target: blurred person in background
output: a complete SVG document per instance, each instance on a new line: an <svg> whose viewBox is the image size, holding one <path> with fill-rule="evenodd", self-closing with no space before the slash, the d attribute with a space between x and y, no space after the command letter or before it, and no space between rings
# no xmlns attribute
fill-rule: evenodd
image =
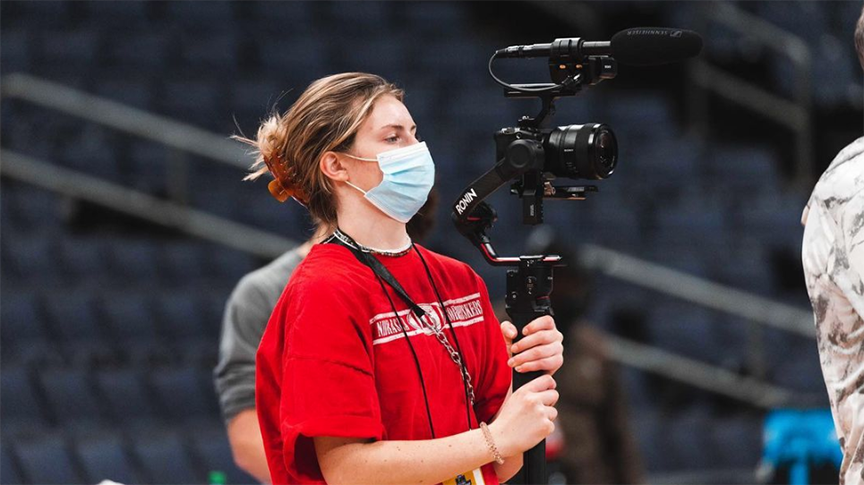
<svg viewBox="0 0 864 485"><path fill-rule="evenodd" d="M223 318L218 363L214 371L214 380L234 459L239 467L263 483L271 483L255 405L255 355L271 313L295 268L309 252L313 245L321 242L330 235L326 225L319 225L310 239L303 244L287 252L267 265L246 275L240 280L227 301ZM437 190L433 189L423 207L407 224L407 231L412 240L423 241L433 229L438 196Z"/></svg>
<svg viewBox="0 0 864 485"><path fill-rule="evenodd" d="M844 454L840 472L840 483L848 485L864 483L864 319L864 194L864 136L851 143L837 155L818 181L802 215L804 229L802 259L807 288L814 313L820 360L838 438ZM859 61L864 69L864 10L857 22L854 39Z"/></svg>
<svg viewBox="0 0 864 485"><path fill-rule="evenodd" d="M557 393L550 375L540 377L513 392L511 370L555 372L562 363L561 335L550 316L534 320L524 329L525 339L511 347L511 360L483 281L466 265L418 246L408 238L405 225L425 201L434 180L434 166L427 147L416 138L416 127L402 101L404 92L376 75L343 72L314 81L284 115L276 115L263 123L255 140L245 140L260 151L253 177L269 172L275 177L268 187L277 199L298 198L317 222L333 228L333 236L314 246L295 270L275 308L260 343L256 361L256 406L270 473L274 483L461 483L496 484L511 477L522 466L521 454L552 432Z"/></svg>

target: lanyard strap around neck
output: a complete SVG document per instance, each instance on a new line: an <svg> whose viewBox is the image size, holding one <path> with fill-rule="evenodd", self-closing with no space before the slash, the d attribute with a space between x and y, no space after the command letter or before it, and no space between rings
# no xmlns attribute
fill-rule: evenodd
<svg viewBox="0 0 864 485"><path fill-rule="evenodd" d="M371 254L360 250L356 243L353 245L339 238L333 237L327 242L346 247L361 263L369 267L374 273L388 284L406 304L416 316L419 319L426 315L425 311L411 299L405 290L388 269L375 257Z"/></svg>

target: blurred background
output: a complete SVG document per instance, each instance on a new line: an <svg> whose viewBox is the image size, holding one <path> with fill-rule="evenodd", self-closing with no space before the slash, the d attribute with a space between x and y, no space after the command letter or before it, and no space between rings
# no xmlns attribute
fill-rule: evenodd
<svg viewBox="0 0 864 485"><path fill-rule="evenodd" d="M449 222L449 204L467 184L494 164L493 132L539 110L539 101L506 99L485 69L496 48L572 36L605 41L622 28L672 25L701 32L706 44L698 61L652 68L620 66L617 78L558 102L554 125L606 122L615 130L621 152L616 174L598 184L599 193L582 202L547 201L543 230L521 225L521 202L502 189L490 199L500 218L491 235L501 255L555 247L570 256L575 293L558 326L581 322L600 337L585 348L614 367L624 413L613 419L635 443L636 479L651 483L789 483L783 433L765 435L766 418L787 418L795 430L814 425L814 442L831 439L827 403L800 261L801 215L814 182L839 150L862 134L862 76L852 41L862 2L429 2L81 1L69 2L4 0L0 5L0 179L2 246L0 308L2 483L95 483L107 478L128 483L205 483L209 481L252 482L232 461L212 382L224 303L238 279L309 236L312 224L299 204L275 202L262 182L240 181L252 159L230 134L254 135L260 120L273 110L286 110L311 81L332 73L355 70L380 74L407 90L406 103L435 159L440 196L437 225L426 246L469 263L485 278L493 298L504 298L504 270L490 267ZM548 70L542 60L498 61L500 77L515 82L549 82ZM836 448L810 454L810 480L836 484ZM563 463L584 438L568 435L553 459L553 482L575 481Z"/></svg>

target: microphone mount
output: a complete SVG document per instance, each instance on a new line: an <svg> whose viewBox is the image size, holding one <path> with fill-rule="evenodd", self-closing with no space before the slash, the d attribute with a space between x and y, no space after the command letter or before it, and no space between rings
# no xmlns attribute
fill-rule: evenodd
<svg viewBox="0 0 864 485"><path fill-rule="evenodd" d="M510 52L509 57L526 57L512 52L526 52L517 48L533 46L513 46L495 52L489 62L489 73L504 89L504 96L508 98L540 98L542 107L535 117L524 116L517 121L517 128L506 128L495 134L501 156L495 166L475 180L457 199L451 217L458 231L479 249L489 264L496 266L519 266L522 257L503 257L498 255L486 233L497 220L497 211L483 201L496 190L511 181L510 193L519 196L523 201L523 222L535 225L543 222L543 199L585 200L588 194L599 191L595 185L566 186L552 185L543 172L543 154L532 149L532 134L548 127L555 112L555 101L560 97L578 95L586 85L593 86L606 79L613 79L617 74L617 62L609 55L572 56L572 52L581 52L585 42L578 38L558 39L551 44L545 44L550 54L548 66L552 83L524 84L510 84L497 79L492 70L492 63L501 52ZM553 255L541 258L540 263L558 265L561 261L560 256ZM535 54L543 49L534 47Z"/></svg>

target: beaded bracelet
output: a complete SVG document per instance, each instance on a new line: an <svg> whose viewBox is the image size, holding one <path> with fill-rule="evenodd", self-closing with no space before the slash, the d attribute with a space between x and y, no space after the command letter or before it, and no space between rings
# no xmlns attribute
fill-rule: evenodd
<svg viewBox="0 0 864 485"><path fill-rule="evenodd" d="M501 456L493 440L491 433L488 428L485 422L481 422L480 427L483 433L485 439L489 448L493 455L495 460L499 464L503 464L504 460Z"/></svg>

